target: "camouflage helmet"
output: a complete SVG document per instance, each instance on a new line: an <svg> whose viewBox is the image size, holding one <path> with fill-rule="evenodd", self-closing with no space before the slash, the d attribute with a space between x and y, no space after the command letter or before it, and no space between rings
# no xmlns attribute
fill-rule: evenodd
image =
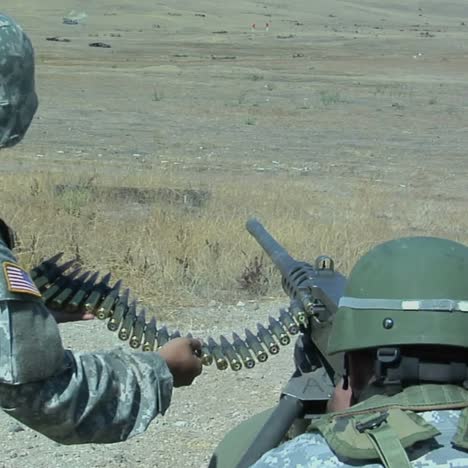
<svg viewBox="0 0 468 468"><path fill-rule="evenodd" d="M0 148L14 145L21 140L29 127L38 105L37 97L35 92L34 65L34 53L30 40L20 27L10 18L0 14Z"/></svg>
<svg viewBox="0 0 468 468"><path fill-rule="evenodd" d="M344 296L340 301L328 343L328 350L330 355L339 352L386 346L413 345L434 345L468 347L468 247L453 241L432 237L410 237L391 241L378 245L360 259L353 268L348 280Z"/></svg>

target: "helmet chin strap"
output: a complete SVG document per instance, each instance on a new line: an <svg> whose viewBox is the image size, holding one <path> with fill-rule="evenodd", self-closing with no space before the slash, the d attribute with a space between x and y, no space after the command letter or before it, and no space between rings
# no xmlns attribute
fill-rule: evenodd
<svg viewBox="0 0 468 468"><path fill-rule="evenodd" d="M466 388L468 388L468 366L463 362L457 362L453 361L442 363L428 361L424 361L419 358L406 356L402 355L399 347L385 347L377 349L374 368L374 372L376 379L376 385L393 388L406 386L423 382L430 383L462 384Z"/></svg>
<svg viewBox="0 0 468 468"><path fill-rule="evenodd" d="M348 353L345 353L344 356L344 369L343 380L342 389L344 390L348 390L349 388L349 357Z"/></svg>

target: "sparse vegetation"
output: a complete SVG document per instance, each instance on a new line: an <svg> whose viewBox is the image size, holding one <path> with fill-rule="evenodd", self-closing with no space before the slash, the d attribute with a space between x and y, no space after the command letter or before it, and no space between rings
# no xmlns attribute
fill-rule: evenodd
<svg viewBox="0 0 468 468"><path fill-rule="evenodd" d="M396 82L394 83L380 83L375 86L374 91L374 95L379 95L391 97L395 98L396 97L400 98L403 97L410 97L414 95L414 90L411 84L407 83L400 83Z"/></svg>
<svg viewBox="0 0 468 468"><path fill-rule="evenodd" d="M249 78L253 81L259 81L264 79L264 76L256 73L255 73L251 75L250 76Z"/></svg>
<svg viewBox="0 0 468 468"><path fill-rule="evenodd" d="M322 105L327 106L339 103L345 102L341 95L338 91L332 91L323 90L319 91L319 101Z"/></svg>
<svg viewBox="0 0 468 468"><path fill-rule="evenodd" d="M231 302L248 297L281 296L279 277L268 258L263 258L261 249L245 230L245 221L251 216L257 216L294 257L312 262L318 254L329 254L335 258L337 267L347 272L357 258L373 244L398 235L421 233L468 240L468 226L463 224L464 204L452 203L448 207L443 199L428 200L425 190L412 192L410 204L407 191L389 191L377 184L356 183L352 193L346 197L318 192L308 176L291 178L285 175L216 176L212 174L194 184L189 174L152 171L137 172L131 176L110 175L93 168L85 172L94 174L91 178L73 174L1 175L0 192L4 208L3 216L18 232L20 241L18 255L25 266L30 267L45 257L64 250L68 259L78 254L85 267L113 273L114 279L121 278L144 302L171 305L203 304L212 299ZM203 203L187 203L187 194L203 194ZM75 190L57 190L57 186L79 187Z"/></svg>
<svg viewBox="0 0 468 468"><path fill-rule="evenodd" d="M251 295L255 297L261 296L267 293L269 288L271 274L267 273L264 261L264 256L263 253L259 256L255 256L253 259L249 259L247 264L238 279L238 282L241 289L246 291ZM241 252L247 257L244 251Z"/></svg>

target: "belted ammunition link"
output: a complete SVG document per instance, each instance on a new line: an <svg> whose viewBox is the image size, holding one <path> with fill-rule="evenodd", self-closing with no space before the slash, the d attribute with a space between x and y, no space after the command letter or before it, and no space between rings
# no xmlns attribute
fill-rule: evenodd
<svg viewBox="0 0 468 468"><path fill-rule="evenodd" d="M178 330L170 332L166 326L158 327L157 320L154 316L147 320L148 310L144 307L139 305L137 300L131 300L129 288L121 292L122 284L120 280L111 286L111 274L104 275L99 280L100 272L82 271L73 260L59 264L63 254L60 253L44 261L32 269L30 273L46 304L51 309L79 313L84 311L94 314L99 320L108 320L107 327L110 331L118 332L118 337L124 341L128 341L132 348L148 352L157 350L169 341L182 335ZM273 355L279 353L280 345L285 346L290 343L290 335L297 335L305 320L304 311L297 307L293 307L288 310L282 309L278 319L269 316L269 326L257 325L257 334L245 328L245 339L232 332L232 343L222 334L218 342L211 337L202 341L201 355L202 363L207 366L214 362L219 371L229 368L238 372L243 366L248 369L254 368L256 362L266 362L269 353Z"/></svg>

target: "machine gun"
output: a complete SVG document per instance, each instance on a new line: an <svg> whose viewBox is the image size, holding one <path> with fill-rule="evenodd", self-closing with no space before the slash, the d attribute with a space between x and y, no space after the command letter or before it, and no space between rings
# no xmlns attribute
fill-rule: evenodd
<svg viewBox="0 0 468 468"><path fill-rule="evenodd" d="M298 335L294 349L295 371L282 393L277 406L241 460L239 467L249 466L281 441L294 422L307 420L311 415L323 413L338 377L342 372L342 356L327 357L326 348L332 322L345 286L346 277L334 270L334 260L327 256L318 256L313 265L295 260L265 229L256 219L250 219L245 226L269 256L281 273L283 289L290 298L289 308L281 311L278 319L270 317L268 326L257 324L257 333L245 329L245 339L234 332L232 342L222 335L217 343L211 336L203 341L201 356L204 365L215 364L219 370L231 369L238 372L241 368L251 369L256 364L265 362L269 354L274 355L278 353L281 346L289 345L291 336ZM87 310L103 320L109 319L107 329L117 332L120 339L129 341L130 346L135 349L141 346L143 351L157 350L169 340L182 335L177 330L170 332L166 326L158 327L154 317L147 323L145 319L145 309L137 310L137 300L130 301L128 289L121 293L120 280L110 287L110 274L105 275L98 283L99 273L86 272L76 278L77 271L67 273L68 269L75 266L73 260L59 265L60 254L42 262L30 272L32 278L43 295L49 307L72 311Z"/></svg>
<svg viewBox="0 0 468 468"><path fill-rule="evenodd" d="M306 420L313 415L325 412L327 402L331 396L337 378L342 372L343 356L337 355L332 358L327 356L326 348L331 326L340 298L344 292L346 277L334 269L333 259L327 256L318 256L313 265L295 260L265 229L256 219L250 219L246 224L247 229L265 251L281 273L283 289L291 300L289 312L300 324L301 334L296 342L294 356L296 369L281 395L279 402L236 467L241 468L251 466L265 453L279 444L294 423Z"/></svg>

